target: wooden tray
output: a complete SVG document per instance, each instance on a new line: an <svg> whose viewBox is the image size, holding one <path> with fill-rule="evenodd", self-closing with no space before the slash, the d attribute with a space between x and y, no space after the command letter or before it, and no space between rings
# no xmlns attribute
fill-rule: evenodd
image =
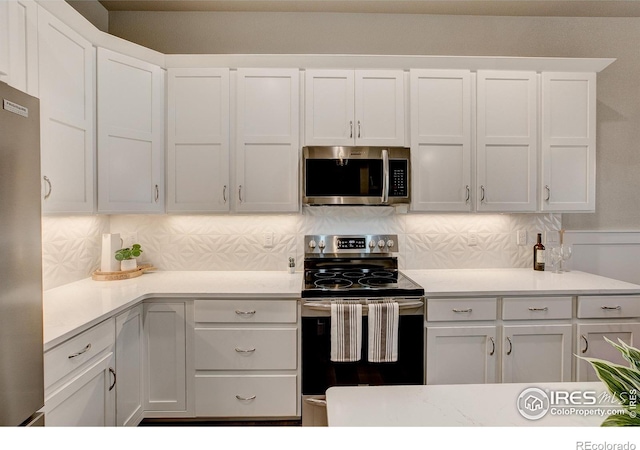
<svg viewBox="0 0 640 450"><path fill-rule="evenodd" d="M107 272L102 272L97 270L93 272L92 279L98 281L107 281L122 280L129 279L141 276L145 272L155 270L155 267L151 264L139 264L136 269L129 270L125 271Z"/></svg>

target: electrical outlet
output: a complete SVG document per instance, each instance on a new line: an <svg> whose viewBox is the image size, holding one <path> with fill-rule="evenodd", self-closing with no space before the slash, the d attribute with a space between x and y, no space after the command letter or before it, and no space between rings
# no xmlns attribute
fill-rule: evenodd
<svg viewBox="0 0 640 450"><path fill-rule="evenodd" d="M139 243L138 241L138 237L137 232L134 232L130 233L121 233L122 244L122 248L129 248L134 244Z"/></svg>
<svg viewBox="0 0 640 450"><path fill-rule="evenodd" d="M516 242L518 246L523 246L527 245L527 231L525 230L517 230L516 238Z"/></svg>
<svg viewBox="0 0 640 450"><path fill-rule="evenodd" d="M475 232L470 231L467 235L467 242L468 246L477 246L478 242L478 240L477 233Z"/></svg>
<svg viewBox="0 0 640 450"><path fill-rule="evenodd" d="M553 246L559 244L559 232L557 231L547 231L543 233L543 236L545 245Z"/></svg>
<svg viewBox="0 0 640 450"><path fill-rule="evenodd" d="M266 248L272 248L273 246L273 238L274 240L273 232L266 232L264 233L263 234L263 247Z"/></svg>

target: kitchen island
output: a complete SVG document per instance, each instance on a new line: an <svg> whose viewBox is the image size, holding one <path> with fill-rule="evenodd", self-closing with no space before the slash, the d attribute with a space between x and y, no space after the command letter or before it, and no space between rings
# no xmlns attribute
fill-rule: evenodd
<svg viewBox="0 0 640 450"><path fill-rule="evenodd" d="M387 427L434 426L438 427L459 426L515 426L570 427L599 426L608 415L620 410L612 400L602 382L569 382L565 383L525 383L407 386L376 386L332 387L326 393L329 426L354 427ZM573 393L572 400L556 400L558 393ZM551 397L555 400L538 406L539 395ZM529 402L534 402L531 411L527 409ZM543 417L534 419L538 414Z"/></svg>

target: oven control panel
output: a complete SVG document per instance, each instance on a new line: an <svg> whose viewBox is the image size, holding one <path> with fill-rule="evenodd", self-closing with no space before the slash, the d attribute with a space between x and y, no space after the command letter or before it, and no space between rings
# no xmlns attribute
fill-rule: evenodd
<svg viewBox="0 0 640 450"><path fill-rule="evenodd" d="M351 254L355 253L360 254L367 253L384 254L398 252L398 242L397 235L305 235L305 255L340 254Z"/></svg>

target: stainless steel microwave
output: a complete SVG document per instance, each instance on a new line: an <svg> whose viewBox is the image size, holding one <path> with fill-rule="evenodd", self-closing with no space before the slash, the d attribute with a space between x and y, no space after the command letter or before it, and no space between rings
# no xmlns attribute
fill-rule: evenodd
<svg viewBox="0 0 640 450"><path fill-rule="evenodd" d="M402 147L334 147L315 146L303 148L303 204L310 205L391 205L410 202L410 149Z"/></svg>

